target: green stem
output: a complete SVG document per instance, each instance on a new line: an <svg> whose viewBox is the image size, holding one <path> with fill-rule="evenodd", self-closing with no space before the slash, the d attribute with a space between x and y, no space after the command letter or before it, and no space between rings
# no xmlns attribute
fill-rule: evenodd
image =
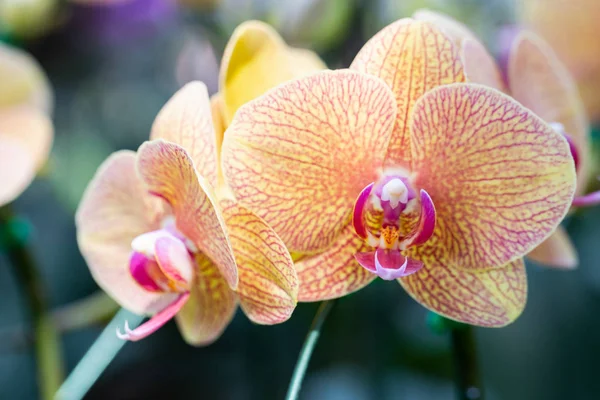
<svg viewBox="0 0 600 400"><path fill-rule="evenodd" d="M123 329L126 320L133 330L145 317L137 315L123 309L121 309L103 331L65 381L56 394L55 400L81 400L122 348L126 342L120 339L115 335L118 328Z"/></svg>
<svg viewBox="0 0 600 400"><path fill-rule="evenodd" d="M64 370L64 365L61 353L60 337L49 314L43 284L36 267L34 258L28 250L24 239L19 233L19 222L7 205L0 209L0 221L2 225L4 246L8 257L14 268L14 272L27 299L31 315L31 321L34 334L34 341L41 398L48 400L52 399L62 381Z"/></svg>
<svg viewBox="0 0 600 400"><path fill-rule="evenodd" d="M473 326L465 325L451 329L451 340L454 353L456 382L457 398L461 400L484 400L483 390L480 378L477 357L476 344Z"/></svg>
<svg viewBox="0 0 600 400"><path fill-rule="evenodd" d="M312 354L320 334L321 329L336 300L329 300L321 303L314 318L309 331L302 348L292 376L286 397L286 400L297 400L305 374Z"/></svg>
<svg viewBox="0 0 600 400"><path fill-rule="evenodd" d="M80 329L94 324L108 322L119 310L120 306L103 291L99 291L84 298L56 309L52 311L52 316L56 324L59 331L63 332Z"/></svg>

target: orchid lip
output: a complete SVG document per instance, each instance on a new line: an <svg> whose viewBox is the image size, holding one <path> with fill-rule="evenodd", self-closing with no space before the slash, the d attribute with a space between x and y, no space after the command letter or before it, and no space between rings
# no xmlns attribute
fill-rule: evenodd
<svg viewBox="0 0 600 400"><path fill-rule="evenodd" d="M141 287L150 292L162 292L181 293L189 291L191 283L194 277L194 263L189 250L181 238L175 236L165 229L146 233L135 238L132 243L133 252L130 259L129 270L132 277Z"/></svg>
<svg viewBox="0 0 600 400"><path fill-rule="evenodd" d="M131 341L137 341L145 338L156 331L163 326L170 320L180 311L187 301L191 293L187 292L177 297L177 299L147 321L135 329L130 329L127 321L125 321L124 332L123 334L118 327L116 331L116 334L119 339Z"/></svg>
<svg viewBox="0 0 600 400"><path fill-rule="evenodd" d="M364 239L368 237L367 229L364 223L363 216L364 211L374 185L374 183L371 183L362 190L359 195L356 201L354 206L352 223L354 228L357 235Z"/></svg>
<svg viewBox="0 0 600 400"><path fill-rule="evenodd" d="M377 249L377 251L356 253L355 258L361 266L385 280L391 280L407 276L416 272L423 267L423 262L404 256L399 250L391 250Z"/></svg>
<svg viewBox="0 0 600 400"><path fill-rule="evenodd" d="M405 239L401 245L402 249L407 247L420 245L428 241L433 234L436 224L436 210L433 201L427 192L423 189L420 190L421 209L418 223L414 230L409 234L407 239Z"/></svg>

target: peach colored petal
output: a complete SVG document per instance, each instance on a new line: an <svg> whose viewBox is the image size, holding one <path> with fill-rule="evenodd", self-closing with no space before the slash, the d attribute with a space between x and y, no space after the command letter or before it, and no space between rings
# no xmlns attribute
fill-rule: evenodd
<svg viewBox="0 0 600 400"><path fill-rule="evenodd" d="M527 256L527 258L545 266L563 269L573 269L577 267L578 263L578 257L577 252L563 227L559 226L555 232L543 242L530 252Z"/></svg>
<svg viewBox="0 0 600 400"><path fill-rule="evenodd" d="M38 109L28 106L18 106L0 109L0 138L7 139L19 144L27 153L29 158L33 161L35 171L39 171L44 166L48 159L52 144L54 134L52 122L48 116Z"/></svg>
<svg viewBox="0 0 600 400"><path fill-rule="evenodd" d="M501 72L492 56L488 52L482 43L477 40L464 39L461 45L461 57L464 67L467 81L484 85L505 92L507 91Z"/></svg>
<svg viewBox="0 0 600 400"><path fill-rule="evenodd" d="M503 267L491 270L468 270L453 268L437 263L426 263L422 269L411 275L399 279L400 284L414 299L426 308L453 320L474 325L488 327L501 327L507 325L517 319L525 307L527 296L527 280L523 259L518 259Z"/></svg>
<svg viewBox="0 0 600 400"><path fill-rule="evenodd" d="M431 10L424 9L416 11L413 15L414 19L431 23L440 29L451 39L460 50L461 60L463 64L466 77L470 82L483 84L502 91L505 91L503 80L495 61L478 38L467 26L448 16Z"/></svg>
<svg viewBox="0 0 600 400"><path fill-rule="evenodd" d="M326 248L347 224L356 195L368 184L376 179L376 171L381 166L395 117L395 101L388 87L378 78L348 70L326 71L283 84L239 109L225 136L222 153L223 172L237 199L264 219L281 237L291 251L313 252Z"/></svg>
<svg viewBox="0 0 600 400"><path fill-rule="evenodd" d="M150 293L137 284L129 273L129 260L132 252L131 243L134 238L141 234L157 229L159 225L160 209L157 200L148 195L135 171L135 153L130 151L119 151L110 156L99 168L84 194L77 211L76 218L77 238L80 250L86 261L94 278L100 287L125 308L139 314L152 314L160 310L175 300L176 295Z"/></svg>
<svg viewBox="0 0 600 400"><path fill-rule="evenodd" d="M577 148L579 158L578 187L577 194L584 193L590 169L588 129L588 122L585 114L584 107L573 79L565 67L556 56L553 51L541 38L530 32L522 31L514 41L510 52L508 64L508 80L511 94L518 101L529 108L548 123L558 122L564 126L565 132L571 136Z"/></svg>
<svg viewBox="0 0 600 400"><path fill-rule="evenodd" d="M479 269L502 266L523 256L549 236L563 219L570 206L575 191L575 172L574 163L566 140L532 112L501 92L476 84L454 84L436 88L424 95L416 104L412 118L412 169L417 187L427 190L433 199L437 213L437 223L432 240L417 248L415 258L428 262L433 259L441 265L455 265L467 269Z"/></svg>
<svg viewBox="0 0 600 400"><path fill-rule="evenodd" d="M456 48L451 40L430 23L408 19L402 19L386 27L367 42L357 55L350 68L380 77L393 89L397 103L397 111L396 124L388 150L386 163L406 166L410 165L410 139L409 120L414 103L427 91L439 85L465 81L463 70Z"/></svg>
<svg viewBox="0 0 600 400"><path fill-rule="evenodd" d="M554 50L560 60L564 62L568 69L573 75L577 83L589 117L594 121L600 120L600 98L598 94L600 90L600 42L598 38L600 34L600 26L597 21L600 14L600 3L596 0L577 0L576 2L560 0L527 0L515 2L517 7L516 12L522 25L529 27L544 38Z"/></svg>
<svg viewBox="0 0 600 400"><path fill-rule="evenodd" d="M215 263L231 287L235 289L238 283L238 276L237 269L223 218L219 210L210 184L201 176L197 175L192 160L186 151L178 145L160 140L154 140L141 145L138 151L137 168L149 192L164 199L171 207L176 220L177 229L196 245L195 246Z"/></svg>
<svg viewBox="0 0 600 400"><path fill-rule="evenodd" d="M328 249L317 255L305 257L296 262L296 268L300 282L298 300L302 302L311 302L342 297L364 287L373 281L377 276L359 265L354 256L356 253L371 250L365 245L364 241L356 235L351 227L347 226Z"/></svg>
<svg viewBox="0 0 600 400"><path fill-rule="evenodd" d="M217 140L216 133L213 123L212 112L207 89L204 83L198 81L187 84L176 93L163 107L157 116L152 127L151 139L162 139L177 144L185 149L193 161L197 171L201 175L215 188L217 181Z"/></svg>
<svg viewBox="0 0 600 400"><path fill-rule="evenodd" d="M253 322L261 324L274 324L286 321L291 315L296 306L298 290L298 280L293 262L284 244L274 231L263 220L247 209L230 200L222 200L221 204L230 239L235 255L239 273L239 285L237 291L242 309Z"/></svg>
<svg viewBox="0 0 600 400"><path fill-rule="evenodd" d="M290 66L293 77L300 77L316 71L327 69L327 66L315 52L307 49L288 47L288 56L290 59Z"/></svg>
<svg viewBox="0 0 600 400"><path fill-rule="evenodd" d="M196 258L197 265L196 276L190 294L190 298L182 309L175 317L177 324L184 339L190 344L198 346L208 345L218 339L233 317L237 307L236 294L230 289L228 284L214 264L205 256L197 253Z"/></svg>
<svg viewBox="0 0 600 400"><path fill-rule="evenodd" d="M13 140L1 138L0 143L0 206L4 205L11 202L19 196L31 183L35 177L35 166L30 154L23 146Z"/></svg>
<svg viewBox="0 0 600 400"><path fill-rule="evenodd" d="M323 64L314 62L319 59L316 55L311 59L305 53L301 53L294 50L291 51L278 34L271 26L259 21L247 21L238 26L232 35L225 49L221 64L220 89L223 99L226 125L230 122L238 108L243 104L259 96L281 83L319 70L323 68Z"/></svg>
<svg viewBox="0 0 600 400"><path fill-rule="evenodd" d="M418 9L412 16L413 19L430 23L434 25L444 32L448 37L454 41L456 45L460 45L464 39L479 40L476 36L466 25L447 15L427 9Z"/></svg>
<svg viewBox="0 0 600 400"><path fill-rule="evenodd" d="M15 106L30 106L46 113L50 113L52 109L53 98L51 89L47 78L38 62L29 54L19 49L0 42L0 108Z"/></svg>

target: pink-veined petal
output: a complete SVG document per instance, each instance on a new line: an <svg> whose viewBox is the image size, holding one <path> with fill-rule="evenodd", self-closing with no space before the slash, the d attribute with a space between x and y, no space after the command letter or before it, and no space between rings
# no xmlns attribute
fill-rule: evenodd
<svg viewBox="0 0 600 400"><path fill-rule="evenodd" d="M468 270L450 267L436 262L426 263L418 272L398 280L409 294L418 302L425 307L448 318L469 324L487 327L502 327L514 321L522 312L526 304L527 292L527 280L523 260L519 259L500 268L488 270Z"/></svg>
<svg viewBox="0 0 600 400"><path fill-rule="evenodd" d="M249 210L231 200L222 200L221 205L238 267L239 275L239 285L236 291L239 297L240 305L245 313L253 322L261 324L274 324L283 322L289 318L296 306L299 284L293 262L284 244L274 231L264 221Z"/></svg>
<svg viewBox="0 0 600 400"><path fill-rule="evenodd" d="M142 143L138 151L137 168L149 192L164 199L172 208L178 230L215 263L231 287L235 289L238 283L238 275L233 253L226 230L225 223L218 207L213 190L208 182L201 176L197 174L192 160L185 150L178 145L160 140Z"/></svg>
<svg viewBox="0 0 600 400"><path fill-rule="evenodd" d="M427 91L439 85L465 81L465 78L457 50L451 40L438 29L429 23L410 19L402 19L385 27L365 44L359 52L349 68L380 77L389 85L395 96L397 104L396 122L387 153L386 164L406 166L410 166L410 115L415 102Z"/></svg>
<svg viewBox="0 0 600 400"><path fill-rule="evenodd" d="M433 24L444 32L448 37L452 39L457 47L460 48L460 54L464 69L467 81L482 84L505 92L505 86L499 69L494 59L488 52L485 47L472 31L466 26L458 21L446 15L425 9L416 11L412 17L417 20L426 21Z"/></svg>
<svg viewBox="0 0 600 400"><path fill-rule="evenodd" d="M501 92L480 85L468 84L453 84L434 89L423 96L415 106L412 121L412 167L417 187L426 189L435 203L437 221L433 236L426 244L408 249L413 257L425 262L471 269L481 269L502 266L523 256L549 236L563 219L569 209L575 189L575 168L566 140L537 116Z"/></svg>
<svg viewBox="0 0 600 400"><path fill-rule="evenodd" d="M342 297L348 294L363 288L375 279L376 275L361 267L354 256L358 252L368 251L369 247L365 244L363 239L357 237L351 226L347 226L332 245L325 251L317 255L304 257L295 263L300 285L298 300L302 302L311 302Z"/></svg>
<svg viewBox="0 0 600 400"><path fill-rule="evenodd" d="M140 286L132 277L129 270L129 264L132 251L131 244L133 239L142 234L157 229L160 222L160 202L147 193L135 170L135 153L130 151L119 151L110 156L99 168L86 190L78 208L76 216L77 238L80 249L97 284L122 306L138 314L153 314L175 300L176 295L170 294L151 293Z"/></svg>
<svg viewBox="0 0 600 400"><path fill-rule="evenodd" d="M215 265L204 255L197 254L195 258L197 267L195 279L191 289L189 300L175 318L183 338L190 344L198 346L208 345L218 339L233 317L237 307L237 302L235 294L231 289Z"/></svg>
<svg viewBox="0 0 600 400"><path fill-rule="evenodd" d="M226 180L240 202L255 212L274 228L291 251L314 252L328 247L348 223L356 196L369 183L375 181L377 170L382 164L395 117L395 100L388 87L378 78L348 70L322 72L283 84L239 109L225 136L222 153L223 169Z"/></svg>
<svg viewBox="0 0 600 400"><path fill-rule="evenodd" d="M540 38L531 32L521 31L514 40L510 53L508 63L508 82L511 94L515 99L549 123L561 123L565 132L571 137L578 151L579 165L577 194L584 193L589 173L589 155L588 122L585 114L584 107L573 78L548 45Z"/></svg>
<svg viewBox="0 0 600 400"><path fill-rule="evenodd" d="M176 93L163 107L157 116L152 127L151 139L162 139L177 144L185 149L193 161L198 173L204 177L214 188L217 184L217 167L218 159L216 134L213 122L211 107L207 89L204 83L196 81L187 84Z"/></svg>
<svg viewBox="0 0 600 400"><path fill-rule="evenodd" d="M125 322L124 333L121 333L117 327L117 337L123 340L134 341L138 341L147 337L163 326L175 316L179 312L190 297L189 293L184 293L178 297L175 301L153 316L147 321L133 330L130 329L127 322Z"/></svg>

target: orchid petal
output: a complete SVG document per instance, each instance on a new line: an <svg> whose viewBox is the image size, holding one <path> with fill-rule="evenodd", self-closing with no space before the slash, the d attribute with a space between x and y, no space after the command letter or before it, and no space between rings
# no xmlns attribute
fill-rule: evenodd
<svg viewBox="0 0 600 400"><path fill-rule="evenodd" d="M0 110L0 140L8 139L19 145L27 152L27 156L34 164L35 172L39 171L47 162L51 148L54 134L52 121L44 112L30 106L19 106L17 107L11 107Z"/></svg>
<svg viewBox="0 0 600 400"><path fill-rule="evenodd" d="M218 339L233 317L237 307L236 297L217 267L204 255L196 254L196 276L190 294L189 300L175 318L182 335L189 344L200 346L209 344Z"/></svg>
<svg viewBox="0 0 600 400"><path fill-rule="evenodd" d="M230 200L222 200L221 204L235 255L240 277L237 291L242 309L253 322L261 324L273 324L283 322L289 318L296 306L299 284L294 264L284 244L274 231L263 220L247 209Z"/></svg>
<svg viewBox="0 0 600 400"><path fill-rule="evenodd" d="M553 234L529 253L527 254L527 258L545 266L563 269L573 269L577 267L578 263L578 257L577 252L563 227L559 226Z"/></svg>
<svg viewBox="0 0 600 400"><path fill-rule="evenodd" d="M587 182L589 170L588 137L588 123L582 102L575 83L567 70L547 44L533 33L522 31L513 42L508 63L508 81L511 93L514 98L549 123L558 123L562 124L566 133L570 135L575 144L578 151L579 165L577 194L583 194Z"/></svg>
<svg viewBox="0 0 600 400"><path fill-rule="evenodd" d="M467 269L478 269L502 266L525 255L552 233L567 213L575 190L575 168L566 140L537 116L504 94L480 85L468 84L454 84L434 89L423 96L416 104L412 118L412 170L415 175L415 185L428 191L436 205L437 221L433 237L426 244L415 248L413 256L427 263L431 260L444 265L455 265Z"/></svg>
<svg viewBox="0 0 600 400"><path fill-rule="evenodd" d="M488 270L470 270L453 268L435 261L425 263L424 267L414 274L399 279L400 283L410 296L426 308L453 320L474 325L488 327L502 327L514 321L522 312L525 306L527 294L527 280L523 260L518 259L500 268Z"/></svg>
<svg viewBox="0 0 600 400"><path fill-rule="evenodd" d="M455 44L460 50L461 60L463 64L466 77L468 82L479 83L505 92L505 86L500 72L493 57L488 53L485 47L471 30L467 26L448 16L431 10L423 9L417 11L412 15L415 20L426 21L434 25L444 32Z"/></svg>
<svg viewBox="0 0 600 400"><path fill-rule="evenodd" d="M213 123L212 113L207 89L205 84L201 82L192 82L187 84L176 93L163 107L157 116L152 127L151 139L162 139L176 144L185 149L193 161L198 173L204 177L215 188L217 183L217 140L216 133Z"/></svg>
<svg viewBox="0 0 600 400"><path fill-rule="evenodd" d="M35 177L35 165L28 151L21 145L13 140L1 138L0 143L0 182L2 182L0 186L0 206L4 205L13 201L31 184Z"/></svg>
<svg viewBox="0 0 600 400"><path fill-rule="evenodd" d="M327 71L283 84L239 109L225 136L222 152L223 171L227 182L240 202L258 214L277 232L291 251L314 252L327 248L348 223L352 207L358 193L368 184L376 180L376 171L381 166L392 129L396 107L393 95L385 84L377 78L349 70Z"/></svg>
<svg viewBox="0 0 600 400"><path fill-rule="evenodd" d="M300 285L298 300L302 302L311 302L342 297L366 286L375 279L376 275L361 267L353 255L358 252L363 252L369 249L362 239L356 236L351 226L347 226L327 250L317 255L304 257L295 263Z"/></svg>
<svg viewBox="0 0 600 400"><path fill-rule="evenodd" d="M129 264L132 251L131 246L132 240L143 233L158 229L161 215L160 202L147 193L135 170L135 153L130 151L120 151L112 155L102 164L89 184L79 205L76 216L77 238L80 250L85 259L96 282L105 291L122 306L138 314L154 313L164 308L176 298L174 294L153 294L143 289L132 277L129 270Z"/></svg>
<svg viewBox="0 0 600 400"><path fill-rule="evenodd" d="M259 21L247 21L236 28L231 37L225 49L221 65L220 86L220 91L223 97L225 116L225 121L229 123L240 106L264 93L269 89L291 79L303 76L321 69L325 67L316 55L311 58L296 51L291 51L278 34L271 26Z"/></svg>
<svg viewBox="0 0 600 400"><path fill-rule="evenodd" d="M461 44L461 58L464 65L465 73L468 82L481 84L498 90L503 92L507 91L503 76L494 59L489 53L483 44L477 40L465 39Z"/></svg>
<svg viewBox="0 0 600 400"><path fill-rule="evenodd" d="M0 83L0 108L4 108L12 106L28 106L47 114L51 112L53 102L51 89L47 78L38 62L29 54L19 49L0 42Z"/></svg>
<svg viewBox="0 0 600 400"><path fill-rule="evenodd" d="M216 201L211 187L204 178L197 174L192 160L186 151L178 145L160 140L155 140L141 145L138 151L137 168L149 192L164 199L172 207L177 229L216 264L233 290L237 287L238 279L237 269L223 218L216 205Z"/></svg>
<svg viewBox="0 0 600 400"><path fill-rule="evenodd" d="M600 49L598 17L600 13L600 3L596 0L578 0L575 5L571 1L557 0L530 0L515 2L521 24L533 30L545 39L575 77L589 117L594 121L598 121L600 114L600 98L598 94L600 79L600 66L598 62L600 55Z"/></svg>
<svg viewBox="0 0 600 400"><path fill-rule="evenodd" d="M131 331L126 320L125 325L125 333L121 333L118 328L116 333L118 338L123 340L134 341L138 341L147 337L151 334L155 332L173 318L182 308L190 296L188 292L179 296L175 301L153 316L147 321L135 329Z"/></svg>
<svg viewBox="0 0 600 400"><path fill-rule="evenodd" d="M439 85L465 81L463 69L453 42L439 30L427 22L402 19L384 28L364 45L352 63L351 69L363 72L380 77L390 86L396 98L397 106L396 124L387 152L387 163L406 167L410 165L410 128L409 120L414 103L427 91Z"/></svg>

